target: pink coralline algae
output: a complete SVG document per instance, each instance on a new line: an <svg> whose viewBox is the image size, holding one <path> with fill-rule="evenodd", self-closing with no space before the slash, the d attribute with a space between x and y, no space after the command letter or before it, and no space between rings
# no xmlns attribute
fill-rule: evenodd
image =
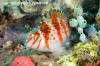
<svg viewBox="0 0 100 66"><path fill-rule="evenodd" d="M35 66L35 64L34 64L29 56L17 56L11 64L11 66Z"/></svg>
<svg viewBox="0 0 100 66"><path fill-rule="evenodd" d="M97 63L98 66L100 65L100 60L98 60Z"/></svg>

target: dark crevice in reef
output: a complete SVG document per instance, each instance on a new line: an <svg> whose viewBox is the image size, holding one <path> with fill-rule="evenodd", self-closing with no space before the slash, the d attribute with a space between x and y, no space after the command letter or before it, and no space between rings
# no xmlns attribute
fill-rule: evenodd
<svg viewBox="0 0 100 66"><path fill-rule="evenodd" d="M83 9L86 14L85 18L89 24L93 24L95 21L95 17L98 11L99 7L99 0L84 0L82 5Z"/></svg>

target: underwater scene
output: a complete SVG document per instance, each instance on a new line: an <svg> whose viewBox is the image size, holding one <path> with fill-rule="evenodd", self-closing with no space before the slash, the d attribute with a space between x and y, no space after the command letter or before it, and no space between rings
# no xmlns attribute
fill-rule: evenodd
<svg viewBox="0 0 100 66"><path fill-rule="evenodd" d="M100 0L0 0L0 66L100 66Z"/></svg>

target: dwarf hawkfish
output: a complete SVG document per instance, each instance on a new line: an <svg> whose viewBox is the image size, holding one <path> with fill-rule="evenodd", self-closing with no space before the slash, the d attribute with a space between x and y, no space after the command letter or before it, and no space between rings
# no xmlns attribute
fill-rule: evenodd
<svg viewBox="0 0 100 66"><path fill-rule="evenodd" d="M31 32L29 36L29 39L27 40L25 45L30 48L33 48L40 51L46 52L50 51L51 52L57 51L64 43L65 41L66 43L66 39L67 41L69 37L71 32L67 22L66 15L65 17L63 13L60 9L56 9L52 8L48 10L42 15L43 18L41 23L40 21L41 25L41 26L39 30L34 33L35 32ZM45 19L44 17L45 15Z"/></svg>

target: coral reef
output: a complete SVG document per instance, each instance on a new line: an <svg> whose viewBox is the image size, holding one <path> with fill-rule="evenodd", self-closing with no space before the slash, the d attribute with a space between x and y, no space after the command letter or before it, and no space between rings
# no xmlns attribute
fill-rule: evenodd
<svg viewBox="0 0 100 66"><path fill-rule="evenodd" d="M76 5L77 6L80 5L81 6L84 0L63 0L64 2L65 3L66 3L67 8L69 8L74 9Z"/></svg>
<svg viewBox="0 0 100 66"><path fill-rule="evenodd" d="M98 12L96 19L97 22L100 26L100 14Z"/></svg>
<svg viewBox="0 0 100 66"><path fill-rule="evenodd" d="M86 32L87 32L88 37L89 37L98 33L97 29L95 28L95 24L90 24L92 25L89 25Z"/></svg>
<svg viewBox="0 0 100 66"><path fill-rule="evenodd" d="M7 41L4 45L3 43L3 48L8 49L13 47L14 45L13 41Z"/></svg>
<svg viewBox="0 0 100 66"><path fill-rule="evenodd" d="M46 56L44 55L34 55L30 57L32 58L32 60L37 63L48 60L50 59Z"/></svg>
<svg viewBox="0 0 100 66"><path fill-rule="evenodd" d="M39 63L38 62L37 66L58 66L57 63L56 63L52 61L43 61Z"/></svg>
<svg viewBox="0 0 100 66"><path fill-rule="evenodd" d="M75 15L77 19L73 18L69 20L71 21L69 21L71 27L76 28L80 35L80 40L83 42L85 42L89 40L87 39L85 34L84 34L83 30L86 26L87 25L87 21L84 19L82 15L83 15L83 12L82 7L78 6L74 9L74 15Z"/></svg>
<svg viewBox="0 0 100 66"><path fill-rule="evenodd" d="M96 15L98 11L100 5L99 4L99 0L87 0L89 1L85 0L84 0L82 4L83 9L86 15L84 15L84 17L87 21L89 25L90 24L96 23L95 18ZM90 2L91 2L91 3L90 4Z"/></svg>
<svg viewBox="0 0 100 66"><path fill-rule="evenodd" d="M5 44L5 40L3 32L4 32L4 31L8 26L14 19L12 14L9 14L9 18L10 20L7 19L6 16L0 8L0 45L1 47L4 42Z"/></svg>
<svg viewBox="0 0 100 66"><path fill-rule="evenodd" d="M96 21L100 26L100 0L99 3L99 9L97 14L96 15Z"/></svg>
<svg viewBox="0 0 100 66"><path fill-rule="evenodd" d="M18 52L16 52L17 49L15 47L15 51L13 50L10 51L9 49L7 53L11 52L9 53L11 54L6 54L12 57L9 58L11 59L7 59L6 62L2 62L4 63L4 66L7 66L5 65L10 66L11 62L13 62L13 61L16 57L17 56L30 56L34 54L43 54L39 52L34 50L35 49L28 49L22 48L24 49Z"/></svg>
<svg viewBox="0 0 100 66"><path fill-rule="evenodd" d="M0 0L0 66L27 66L53 66L100 66L100 1L98 0ZM27 44L26 41L28 38L29 40L28 39ZM25 43L26 44L28 45L26 47ZM33 48L28 48L31 47Z"/></svg>
<svg viewBox="0 0 100 66"><path fill-rule="evenodd" d="M98 61L99 54L100 52L98 51L100 48L100 37L99 37L96 35L92 35L90 39L90 41L86 42L81 42L79 43L75 46L74 47L72 51L72 54L68 55L67 55L60 57L59 61L57 63L61 66L67 66L68 65L69 66L71 64L75 66L85 66L87 64L93 63L91 64L95 66L96 64L97 59Z"/></svg>

